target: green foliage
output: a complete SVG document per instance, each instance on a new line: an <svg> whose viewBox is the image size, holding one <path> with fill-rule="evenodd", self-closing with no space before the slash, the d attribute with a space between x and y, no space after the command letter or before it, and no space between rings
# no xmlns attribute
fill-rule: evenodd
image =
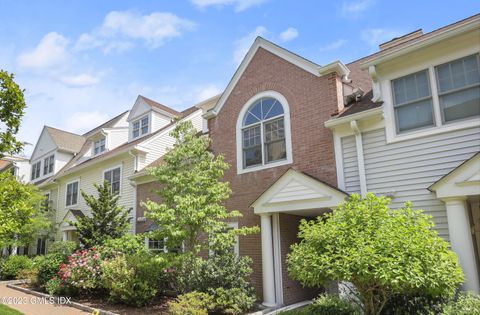
<svg viewBox="0 0 480 315"><path fill-rule="evenodd" d="M111 239L107 239L102 247L102 251L106 253L111 252L106 256L111 256L113 252L117 253L130 254L134 254L139 253L148 254L149 252L145 245L145 241L144 236L140 234L134 235L127 233L119 238Z"/></svg>
<svg viewBox="0 0 480 315"><path fill-rule="evenodd" d="M70 241L55 241L50 244L48 248L48 253L51 254L55 254L66 258L70 255L76 250L78 246L76 242Z"/></svg>
<svg viewBox="0 0 480 315"><path fill-rule="evenodd" d="M369 193L364 199L355 194L331 213L312 221L303 220L300 226L299 238L303 241L292 246L292 250L288 257L288 266L291 276L308 286L316 286L324 284L330 280L351 282L355 285L366 314L379 314L389 297L396 294L422 294L432 296L452 296L464 277L455 253L449 249L449 244L437 235L431 218L420 211L412 210L409 202L403 209L389 210L389 199Z"/></svg>
<svg viewBox="0 0 480 315"><path fill-rule="evenodd" d="M41 230L46 229L50 226L50 222L43 211L42 213L39 206L44 197L40 193L34 185L21 183L13 175L8 172L4 172L0 174L0 207L2 215L0 217L0 248L11 246L25 246L30 243Z"/></svg>
<svg viewBox="0 0 480 315"><path fill-rule="evenodd" d="M102 263L102 279L104 287L109 290L110 297L113 301L122 302L129 305L140 306L146 305L154 298L157 293L157 287L162 278L162 273L164 273L164 267L161 261L151 256L143 254L134 254L132 255L120 255L113 259Z"/></svg>
<svg viewBox="0 0 480 315"><path fill-rule="evenodd" d="M45 287L46 291L51 295L59 295L63 293L64 291L64 285L62 282L62 280L57 277L55 277L46 282Z"/></svg>
<svg viewBox="0 0 480 315"><path fill-rule="evenodd" d="M356 305L350 301L341 298L335 295L326 294L322 294L311 304L305 307L288 311L286 311L279 314L286 315L358 315L362 314L360 308Z"/></svg>
<svg viewBox="0 0 480 315"><path fill-rule="evenodd" d="M25 279L33 286L37 286L38 284L38 269L34 267L26 269L22 269L18 272L17 277L17 279Z"/></svg>
<svg viewBox="0 0 480 315"><path fill-rule="evenodd" d="M459 295L457 300L446 305L443 310L443 315L480 315L480 296L469 293L463 293Z"/></svg>
<svg viewBox="0 0 480 315"><path fill-rule="evenodd" d="M185 251L197 254L203 249L208 250L210 244L215 244L215 250L230 248L235 240L235 234L240 235L257 232L259 228L244 228L230 230L225 220L242 216L238 211L228 212L223 203L231 194L229 183L220 181L229 167L222 155L216 156L208 150L211 140L205 135L199 136L191 121L178 123L171 135L176 141L172 149L163 156L163 162L159 167L149 169L149 173L155 177L162 187L157 193L161 197L162 203L158 204L152 201L145 202L146 216L162 228L151 236L155 239L167 239L167 248L179 248L183 242ZM209 238L201 237L209 234Z"/></svg>
<svg viewBox="0 0 480 315"><path fill-rule="evenodd" d="M5 305L1 304L0 305L0 314L5 315L23 315L25 314L21 312L13 309Z"/></svg>
<svg viewBox="0 0 480 315"><path fill-rule="evenodd" d="M90 293L98 289L102 288L101 279L101 254L94 248L91 249L79 250L68 257L68 263L60 265L60 269L58 273L62 281L62 283L69 287L75 288L82 293Z"/></svg>
<svg viewBox="0 0 480 315"><path fill-rule="evenodd" d="M427 315L440 314L443 306L451 300L450 298L442 297L434 297L427 295L422 295L418 294L414 296L408 295L397 294L388 298L386 305L382 308L381 315L399 315L408 314Z"/></svg>
<svg viewBox="0 0 480 315"><path fill-rule="evenodd" d="M213 298L214 309L217 313L238 315L240 314L244 314L247 310L251 309L254 304L256 299L255 295L247 291L240 288L234 288L224 289L223 287L219 287L210 291L210 293Z"/></svg>
<svg viewBox="0 0 480 315"><path fill-rule="evenodd" d="M23 143L17 140L15 137L18 132L21 122L21 120L25 112L26 104L24 98L24 92L14 81L14 75L0 69L0 149L0 158L7 154L13 155L19 153L23 147Z"/></svg>
<svg viewBox="0 0 480 315"><path fill-rule="evenodd" d="M17 279L20 271L24 269L31 269L33 266L32 260L29 257L21 255L12 255L7 258L3 264L2 269L2 279L9 280L13 279Z"/></svg>
<svg viewBox="0 0 480 315"><path fill-rule="evenodd" d="M208 315L209 310L213 309L214 307L213 297L206 293L198 292L195 291L178 296L176 300L169 302L169 314L174 315Z"/></svg>
<svg viewBox="0 0 480 315"><path fill-rule="evenodd" d="M118 205L119 196L112 193L110 185L106 180L103 185L93 184L98 192L98 197L86 194L82 191L81 193L91 211L92 216L86 216L79 218L77 222L70 222L76 227L80 242L87 248L102 245L108 238L118 238L122 236L128 231L130 220L128 217L129 212L124 210L124 208Z"/></svg>

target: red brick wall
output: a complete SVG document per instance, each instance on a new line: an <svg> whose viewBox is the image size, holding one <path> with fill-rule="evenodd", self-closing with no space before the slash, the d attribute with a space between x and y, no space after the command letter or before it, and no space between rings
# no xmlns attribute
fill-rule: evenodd
<svg viewBox="0 0 480 315"><path fill-rule="evenodd" d="M145 217L145 208L141 204L149 199L156 202L160 202L160 197L154 192L160 188L160 184L157 181L153 182L142 184L137 185L137 195L136 214L136 218ZM136 222L136 233L143 233L150 225L152 222L148 221L142 222Z"/></svg>
<svg viewBox="0 0 480 315"><path fill-rule="evenodd" d="M317 77L278 57L265 50L260 48L236 85L222 109L215 118L209 120L209 129L210 135L213 140L212 148L214 152L224 154L227 162L231 164L231 168L226 173L226 180L230 182L233 194L226 204L229 210L240 210L243 214L243 218L239 219L239 226L247 226L260 225L260 217L254 214L250 205L280 176L289 168L293 166L297 169L328 183L336 186L336 173L332 132L324 127L324 123L337 108L336 84L338 77L334 74ZM293 157L293 164L245 174L237 175L236 165L236 137L235 132L237 117L245 103L256 94L266 90L274 90L282 94L287 100L290 107ZM240 254L250 256L253 260L253 272L252 280L260 299L262 294L261 253L261 243L260 234L240 238Z"/></svg>

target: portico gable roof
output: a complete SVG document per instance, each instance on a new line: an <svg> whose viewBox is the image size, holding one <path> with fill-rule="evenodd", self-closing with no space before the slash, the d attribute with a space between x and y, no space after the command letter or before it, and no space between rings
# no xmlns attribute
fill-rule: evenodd
<svg viewBox="0 0 480 315"><path fill-rule="evenodd" d="M286 172L261 195L251 206L256 214L280 212L297 213L300 215L309 215L313 213L311 210L331 209L336 207L349 195L345 192L295 169L291 168Z"/></svg>

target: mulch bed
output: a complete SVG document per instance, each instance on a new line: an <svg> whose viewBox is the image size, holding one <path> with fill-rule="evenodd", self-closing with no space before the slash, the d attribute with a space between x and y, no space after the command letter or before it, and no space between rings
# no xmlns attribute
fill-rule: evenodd
<svg viewBox="0 0 480 315"><path fill-rule="evenodd" d="M122 304L113 304L108 302L108 298L104 296L100 296L96 297L90 296L92 297L72 297L72 301L94 308L101 309L122 315L144 315L149 314L158 315L168 315L167 309L168 309L167 303L175 298L162 296L156 298L149 304L145 306L141 307L135 307ZM32 286L26 283L17 285L19 286L43 293L47 293L44 291L37 287Z"/></svg>

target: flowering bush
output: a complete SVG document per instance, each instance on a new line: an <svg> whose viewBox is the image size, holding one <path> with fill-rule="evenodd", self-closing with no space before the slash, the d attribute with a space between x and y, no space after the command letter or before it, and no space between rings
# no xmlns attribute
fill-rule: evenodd
<svg viewBox="0 0 480 315"><path fill-rule="evenodd" d="M60 278L65 285L71 286L80 290L87 291L101 288L101 254L94 248L88 249L78 251L69 256L67 264L61 264L60 267L59 273Z"/></svg>

